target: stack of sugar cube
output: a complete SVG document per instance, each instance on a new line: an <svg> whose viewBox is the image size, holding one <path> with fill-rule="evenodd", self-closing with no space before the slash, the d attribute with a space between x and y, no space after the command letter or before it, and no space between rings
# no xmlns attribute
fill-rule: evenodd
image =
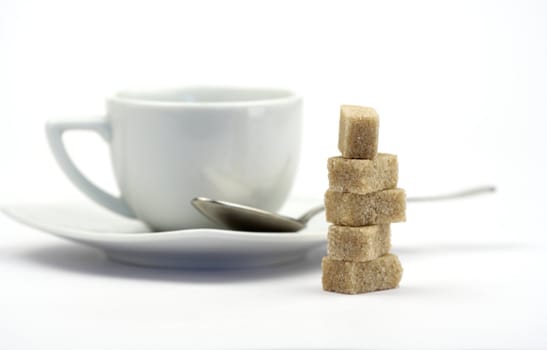
<svg viewBox="0 0 547 350"><path fill-rule="evenodd" d="M379 117L375 110L367 107L343 105L340 112L339 146L342 156L328 158L329 188L325 195L326 218L330 223L327 246L328 254L322 261L322 282L324 290L349 294L354 294L394 288L398 286L402 276L402 268L397 256L389 253L391 246L391 223L405 221L406 197L404 190L397 188L398 176L398 164L396 155L377 153L378 141Z"/></svg>

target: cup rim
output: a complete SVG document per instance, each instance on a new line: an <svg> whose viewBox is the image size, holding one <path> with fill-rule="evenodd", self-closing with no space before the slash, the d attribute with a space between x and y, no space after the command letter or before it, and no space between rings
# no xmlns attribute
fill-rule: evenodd
<svg viewBox="0 0 547 350"><path fill-rule="evenodd" d="M279 105L293 103L301 100L301 96L291 89L266 86L250 86L228 85L183 85L181 86L169 86L144 88L138 87L119 90L107 97L107 101L139 106L177 107L194 108L201 108L220 107L224 108L235 107L262 106ZM136 92L148 92L166 90L181 90L183 89L206 90L219 90L234 91L241 90L269 91L277 94L281 93L285 96L278 96L270 98L263 98L243 100L225 101L174 101L146 98L129 97Z"/></svg>

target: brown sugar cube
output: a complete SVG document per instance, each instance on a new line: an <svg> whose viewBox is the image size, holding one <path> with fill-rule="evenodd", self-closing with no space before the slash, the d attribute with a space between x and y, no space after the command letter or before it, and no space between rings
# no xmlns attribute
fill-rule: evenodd
<svg viewBox="0 0 547 350"><path fill-rule="evenodd" d="M359 227L355 227L332 225L329 227L327 243L328 255L332 260L361 261L370 261L388 253L391 245L390 238L390 224L384 224L382 225L375 225Z"/></svg>
<svg viewBox="0 0 547 350"><path fill-rule="evenodd" d="M365 262L356 262L335 260L327 256L322 259L322 284L324 290L348 294L354 294L396 288L401 280L403 270L399 260L394 254L388 254L373 260Z"/></svg>
<svg viewBox="0 0 547 350"><path fill-rule="evenodd" d="M365 194L382 190L396 188L398 180L398 166L397 155L378 153L376 157L372 160L364 159L348 159L341 157L332 157L328 159L328 167L329 189L340 192L348 192Z"/></svg>
<svg viewBox="0 0 547 350"><path fill-rule="evenodd" d="M338 147L344 158L372 159L376 156L378 143L379 118L377 113L374 108L350 105L342 105L340 113L339 136Z"/></svg>
<svg viewBox="0 0 547 350"><path fill-rule="evenodd" d="M406 195L403 189L393 189L363 194L358 194L346 192L340 192L328 190L325 195L325 203L326 217L327 221L337 225L350 226L362 226L384 224L395 222L401 222L406 220Z"/></svg>

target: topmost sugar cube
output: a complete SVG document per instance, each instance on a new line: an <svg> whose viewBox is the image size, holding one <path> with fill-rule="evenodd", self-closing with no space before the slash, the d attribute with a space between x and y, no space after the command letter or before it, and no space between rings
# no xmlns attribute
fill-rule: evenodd
<svg viewBox="0 0 547 350"><path fill-rule="evenodd" d="M338 147L344 158L372 159L377 155L378 141L379 117L374 108L351 105L342 105L340 114L339 135Z"/></svg>

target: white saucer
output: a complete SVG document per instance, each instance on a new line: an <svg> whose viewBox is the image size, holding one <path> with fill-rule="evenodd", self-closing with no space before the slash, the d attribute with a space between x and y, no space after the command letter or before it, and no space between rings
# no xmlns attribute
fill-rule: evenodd
<svg viewBox="0 0 547 350"><path fill-rule="evenodd" d="M234 268L264 266L289 262L303 257L308 251L325 245L327 226L323 216L319 215L311 221L307 228L297 233L258 233L213 229L194 229L152 233L142 222L124 218L91 204L83 203L61 203L44 205L22 205L2 208L3 212L18 222L69 240L97 248L105 252L107 256L114 260L126 263L153 267L220 268Z"/></svg>

